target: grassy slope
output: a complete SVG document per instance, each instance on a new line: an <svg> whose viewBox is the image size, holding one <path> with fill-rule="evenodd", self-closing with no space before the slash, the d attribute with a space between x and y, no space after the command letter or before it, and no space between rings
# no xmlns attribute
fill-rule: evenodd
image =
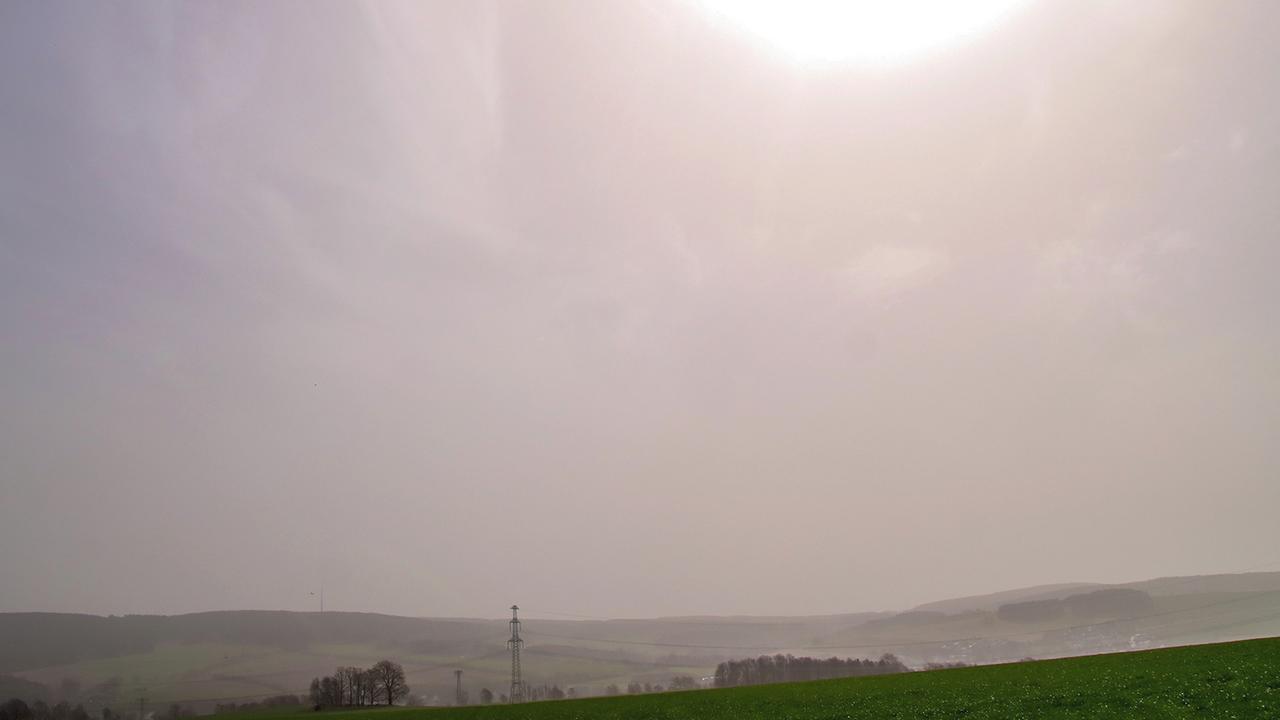
<svg viewBox="0 0 1280 720"><path fill-rule="evenodd" d="M323 713L324 720L451 720L519 718L562 718L570 720L674 720L680 718L793 718L797 720L917 718L1280 718L1280 638L1222 644L880 677L666 694L453 709L409 709ZM314 713L296 712L234 715L235 720L300 720Z"/></svg>

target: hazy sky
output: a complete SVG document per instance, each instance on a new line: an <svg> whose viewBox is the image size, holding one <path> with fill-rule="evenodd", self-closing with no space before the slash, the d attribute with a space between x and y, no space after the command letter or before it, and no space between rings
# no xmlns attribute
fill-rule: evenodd
<svg viewBox="0 0 1280 720"><path fill-rule="evenodd" d="M509 604L582 615L835 612L903 607L937 598L1043 582L1108 581L1237 569L1274 560L1280 536L1280 52L1277 2L1033 2L964 44L887 65L803 64L684 2L0 3L0 611L175 612L225 608L310 609L322 581L329 609L499 617Z"/></svg>

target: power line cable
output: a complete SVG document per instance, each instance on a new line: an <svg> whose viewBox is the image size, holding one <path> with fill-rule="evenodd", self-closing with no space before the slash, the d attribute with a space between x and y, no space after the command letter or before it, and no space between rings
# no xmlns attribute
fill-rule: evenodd
<svg viewBox="0 0 1280 720"><path fill-rule="evenodd" d="M863 615L878 614L874 611L823 614L808 616L782 616L787 619L772 620L767 616L760 616L761 620L709 620L685 619L680 617L664 618L635 618L605 617L532 608L527 611L531 613L604 622L661 622L685 625L726 626L730 625L763 626L787 624L809 624L808 620L855 615ZM1228 572L1170 578L1188 584L1216 575L1230 575L1251 573L1261 569L1280 565L1280 559L1274 559L1267 562ZM1125 587L1154 581L1162 578L1154 578L1150 580L1127 583L1098 583L1110 587Z"/></svg>
<svg viewBox="0 0 1280 720"><path fill-rule="evenodd" d="M1049 628L1024 630L1000 634L940 639L901 641L886 641L846 645L832 644L797 645L795 649L850 649L889 648L944 644L956 642L973 642L1043 633L1075 630L1102 626L1116 623L1154 618L1206 609L1271 595L1280 594L1280 589L1220 601L1203 605L1135 616L1131 616L1096 622ZM723 645L672 643L649 641L577 637L527 631L528 635L586 642L598 642L611 644L715 650L753 650L776 649L779 645Z"/></svg>
<svg viewBox="0 0 1280 720"><path fill-rule="evenodd" d="M527 612L537 615L551 615L582 620L616 623L657 623L686 626L727 627L737 626L760 627L776 627L786 625L803 625L814 624L826 618L836 618L848 616L888 614L875 611L840 613L806 616L761 616L754 620L716 619L699 619L706 616L639 618L625 618L621 617L611 618L535 609L531 609Z"/></svg>
<svg viewBox="0 0 1280 720"><path fill-rule="evenodd" d="M1015 632L993 635L937 640L868 643L847 645L823 644L797 647L797 649L860 649L890 647L904 647L999 639L1039 633L1075 630L1128 621L1153 618L1211 608L1280 593L1278 590L1260 592L1194 607L1078 625ZM632 619L603 617L535 609L534 613L605 622L650 622L717 627L740 625L766 627L788 624L806 624L803 617L783 621L687 620L676 618ZM584 642L707 650L763 650L776 649L779 645L723 645L670 643L602 638L589 638L525 631L526 635ZM152 687L165 687L222 682L245 682L260 678L277 677L309 672L303 669L296 669L252 674L178 680L152 683ZM423 672L483 660L505 654L504 649L484 655L451 661L407 666L405 672ZM1280 564L1280 558L1231 572L1214 574L1244 574ZM282 694L278 692L254 695L192 700L187 702L247 699ZM1179 579L1188 584L1202 580L1206 576L1189 576ZM842 614L812 616L813 618L838 617ZM864 613L846 613L853 616ZM1138 584L1128 583L1119 586Z"/></svg>
<svg viewBox="0 0 1280 720"><path fill-rule="evenodd" d="M219 675L206 678L193 678L169 681L149 681L149 687L170 687L183 685L208 684L222 682L228 683L239 682L249 682L257 679L302 674L313 672L313 669L301 668L261 673L236 675ZM502 651L485 655L424 664L402 666L406 672L422 672L444 667L451 667L461 663L471 662L489 658L504 652Z"/></svg>

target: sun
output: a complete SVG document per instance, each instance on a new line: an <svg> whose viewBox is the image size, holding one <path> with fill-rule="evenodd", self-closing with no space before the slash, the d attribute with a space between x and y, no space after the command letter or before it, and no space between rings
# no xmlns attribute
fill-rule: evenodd
<svg viewBox="0 0 1280 720"><path fill-rule="evenodd" d="M901 62L966 41L997 23L1025 0L699 0L713 14L770 43L798 61L807 62L852 62L882 64Z"/></svg>

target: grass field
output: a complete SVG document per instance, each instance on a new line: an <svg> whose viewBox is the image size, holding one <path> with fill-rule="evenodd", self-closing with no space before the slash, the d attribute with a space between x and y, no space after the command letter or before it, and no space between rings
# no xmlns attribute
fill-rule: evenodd
<svg viewBox="0 0 1280 720"><path fill-rule="evenodd" d="M1065 718L1280 718L1280 638L1220 644L854 679L648 695L534 703L515 706L493 706L439 709L396 709L315 713L294 711L236 715L236 720L287 720L304 716L329 720L448 720L521 718L578 720L777 719L812 720L986 718L1014 719Z"/></svg>

